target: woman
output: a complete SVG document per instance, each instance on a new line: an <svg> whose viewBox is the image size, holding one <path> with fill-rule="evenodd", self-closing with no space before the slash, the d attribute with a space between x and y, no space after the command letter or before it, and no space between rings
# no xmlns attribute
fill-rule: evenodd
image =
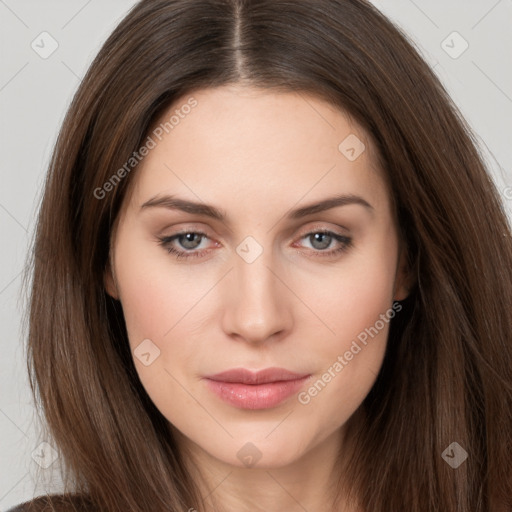
<svg viewBox="0 0 512 512"><path fill-rule="evenodd" d="M64 464L65 495L39 498L15 510L75 510L142 511L285 510L501 512L512 508L512 337L512 236L498 194L480 158L472 136L434 74L397 29L366 1L143 0L128 14L103 47L83 81L66 117L51 163L38 223L30 313L29 353L33 389Z"/></svg>

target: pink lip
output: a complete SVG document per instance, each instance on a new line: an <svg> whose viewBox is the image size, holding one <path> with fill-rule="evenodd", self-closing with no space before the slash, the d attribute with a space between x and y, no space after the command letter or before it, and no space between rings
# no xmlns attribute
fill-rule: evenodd
<svg viewBox="0 0 512 512"><path fill-rule="evenodd" d="M298 391L310 376L309 374L300 374L280 368L269 368L255 372L242 368L236 368L204 378L210 390L222 399L233 406L243 409L268 409L276 406Z"/></svg>

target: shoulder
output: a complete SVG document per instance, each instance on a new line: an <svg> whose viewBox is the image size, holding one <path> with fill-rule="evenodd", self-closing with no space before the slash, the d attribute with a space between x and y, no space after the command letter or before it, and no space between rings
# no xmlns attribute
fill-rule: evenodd
<svg viewBox="0 0 512 512"><path fill-rule="evenodd" d="M10 509L6 512L94 512L95 510L87 497L80 495L64 495L47 495L38 497Z"/></svg>

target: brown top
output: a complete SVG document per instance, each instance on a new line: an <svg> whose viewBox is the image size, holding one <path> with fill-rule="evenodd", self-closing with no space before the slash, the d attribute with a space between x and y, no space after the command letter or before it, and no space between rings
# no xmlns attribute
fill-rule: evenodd
<svg viewBox="0 0 512 512"><path fill-rule="evenodd" d="M94 510L87 498L79 495L69 495L50 495L40 496L30 501L25 502L15 507L8 510L7 512L90 512Z"/></svg>

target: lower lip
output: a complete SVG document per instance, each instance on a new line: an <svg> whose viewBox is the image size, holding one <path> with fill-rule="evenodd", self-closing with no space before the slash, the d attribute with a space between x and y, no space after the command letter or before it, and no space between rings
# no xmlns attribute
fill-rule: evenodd
<svg viewBox="0 0 512 512"><path fill-rule="evenodd" d="M293 380L273 382L255 385L251 385L239 383L216 381L209 379L205 379L209 388L224 401L238 408L255 410L272 408L278 405L295 393L297 393L303 385L310 378L307 376L302 378Z"/></svg>

